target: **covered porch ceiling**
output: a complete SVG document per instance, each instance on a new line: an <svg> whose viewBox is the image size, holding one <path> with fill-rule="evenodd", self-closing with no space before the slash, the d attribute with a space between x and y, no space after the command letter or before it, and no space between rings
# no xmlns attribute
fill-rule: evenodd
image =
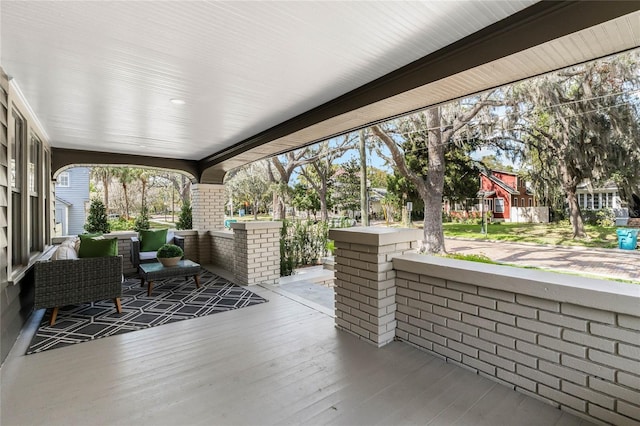
<svg viewBox="0 0 640 426"><path fill-rule="evenodd" d="M1 3L1 65L32 107L53 147L53 170L71 163L126 163L185 169L203 182L221 183L227 170L404 113L542 73L640 46L640 2L599 2L471 1L373 2L51 2L9 0ZM185 105L174 105L170 99L182 99Z"/></svg>

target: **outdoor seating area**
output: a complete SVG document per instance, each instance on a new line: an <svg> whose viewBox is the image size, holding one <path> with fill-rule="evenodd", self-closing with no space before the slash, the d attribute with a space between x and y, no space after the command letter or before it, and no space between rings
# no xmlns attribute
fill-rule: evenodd
<svg viewBox="0 0 640 426"><path fill-rule="evenodd" d="M34 309L52 308L49 318L49 325L54 327L60 307L95 302L109 299L113 301L117 313L122 313L121 302L124 268L123 256L118 254L118 238L111 236L107 238L100 234L81 234L80 236L67 238L60 244L52 247L45 256L34 265L34 286L35 290ZM166 242L175 244L184 251L185 238L165 229L157 231L141 231L142 238L131 237L131 262L137 267L141 287L147 282L147 294L151 297L154 281L177 276L192 277L196 284L196 288L200 288L200 264L187 260L180 260L176 266L166 267L159 262L156 256L157 249Z"/></svg>

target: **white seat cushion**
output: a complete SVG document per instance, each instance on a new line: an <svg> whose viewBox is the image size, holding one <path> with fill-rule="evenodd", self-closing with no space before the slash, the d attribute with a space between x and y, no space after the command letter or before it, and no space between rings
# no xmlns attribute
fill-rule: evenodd
<svg viewBox="0 0 640 426"><path fill-rule="evenodd" d="M70 237L63 241L60 245L61 246L73 248L77 254L79 249L80 239L77 237Z"/></svg>
<svg viewBox="0 0 640 426"><path fill-rule="evenodd" d="M156 259L157 257L157 252L155 251L151 251L149 252L140 252L140 259L141 261L148 260Z"/></svg>
<svg viewBox="0 0 640 426"><path fill-rule="evenodd" d="M73 247L68 246L70 245L60 245L56 250L51 258L53 260L59 260L78 259L78 255Z"/></svg>

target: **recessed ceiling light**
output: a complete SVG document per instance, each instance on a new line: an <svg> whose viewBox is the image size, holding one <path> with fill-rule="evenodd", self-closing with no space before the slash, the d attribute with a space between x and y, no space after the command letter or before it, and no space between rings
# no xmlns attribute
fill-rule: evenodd
<svg viewBox="0 0 640 426"><path fill-rule="evenodd" d="M181 99L176 98L172 98L171 100L170 98L170 102L177 105L184 105L185 103L185 101Z"/></svg>

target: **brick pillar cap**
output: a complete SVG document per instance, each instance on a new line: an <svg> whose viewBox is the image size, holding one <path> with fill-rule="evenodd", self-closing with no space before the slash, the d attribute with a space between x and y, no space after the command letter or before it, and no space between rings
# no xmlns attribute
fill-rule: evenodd
<svg viewBox="0 0 640 426"><path fill-rule="evenodd" d="M417 241L422 239L423 232L419 229L399 228L367 227L356 227L352 228L337 228L329 230L329 238L335 241L374 246L380 246L398 243Z"/></svg>
<svg viewBox="0 0 640 426"><path fill-rule="evenodd" d="M255 229L263 229L282 228L283 224L281 221L251 221L249 222L241 222L231 223L231 228L234 229L246 230Z"/></svg>

